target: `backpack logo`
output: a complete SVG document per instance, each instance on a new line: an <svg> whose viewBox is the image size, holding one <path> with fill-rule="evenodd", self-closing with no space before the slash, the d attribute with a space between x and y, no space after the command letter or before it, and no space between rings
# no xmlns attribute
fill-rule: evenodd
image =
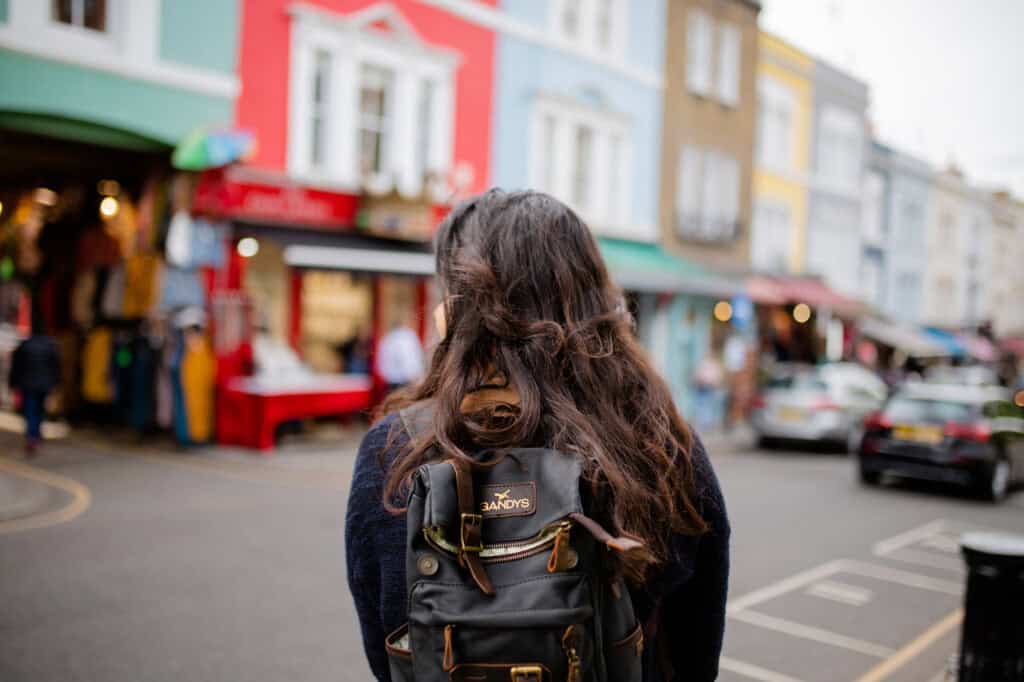
<svg viewBox="0 0 1024 682"><path fill-rule="evenodd" d="M524 516L533 514L536 510L536 486L534 482L485 485L481 489L480 513L485 517Z"/></svg>

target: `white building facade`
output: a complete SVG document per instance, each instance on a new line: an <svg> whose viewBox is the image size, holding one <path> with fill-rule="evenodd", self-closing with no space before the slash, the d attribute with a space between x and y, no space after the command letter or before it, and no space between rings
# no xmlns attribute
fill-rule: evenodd
<svg viewBox="0 0 1024 682"><path fill-rule="evenodd" d="M866 291L871 294L872 287L863 283L861 264L857 257L861 235L863 188L866 160L866 112L868 104L868 89L865 83L821 61L816 61L814 68L814 108L811 144L811 170L807 235L806 270L822 277L831 287L848 296L861 298Z"/></svg>

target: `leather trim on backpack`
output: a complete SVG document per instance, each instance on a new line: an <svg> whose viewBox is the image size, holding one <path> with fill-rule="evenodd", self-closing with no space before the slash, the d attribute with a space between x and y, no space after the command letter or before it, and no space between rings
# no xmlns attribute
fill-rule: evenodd
<svg viewBox="0 0 1024 682"><path fill-rule="evenodd" d="M546 666L536 663L522 662L524 663L503 663L499 664L479 663L471 663L459 664L451 670L449 678L452 682L553 682L551 672ZM519 675L515 678L510 677L515 668L523 669L534 668L540 669L541 675L540 680L535 676Z"/></svg>
<svg viewBox="0 0 1024 682"><path fill-rule="evenodd" d="M409 625L405 623L385 638L385 649L388 654L394 656L411 659L412 656L410 648L401 648L398 644L403 637L407 638Z"/></svg>
<svg viewBox="0 0 1024 682"><path fill-rule="evenodd" d="M643 651L644 643L644 636L642 624L638 623L634 630L626 637L611 644L611 649L618 650L628 648L632 648L636 656L641 656Z"/></svg>

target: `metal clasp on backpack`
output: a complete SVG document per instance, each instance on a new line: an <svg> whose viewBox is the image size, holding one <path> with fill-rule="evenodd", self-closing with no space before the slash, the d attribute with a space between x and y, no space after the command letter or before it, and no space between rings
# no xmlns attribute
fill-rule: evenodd
<svg viewBox="0 0 1024 682"><path fill-rule="evenodd" d="M478 538L477 543L473 545L467 544L467 528L474 526L481 529L483 519L482 515L473 513L462 513L460 516L460 552L473 552L478 553L483 550L482 539L482 533Z"/></svg>
<svg viewBox="0 0 1024 682"><path fill-rule="evenodd" d="M510 673L511 682L543 682L543 672L541 666L517 666L511 668Z"/></svg>

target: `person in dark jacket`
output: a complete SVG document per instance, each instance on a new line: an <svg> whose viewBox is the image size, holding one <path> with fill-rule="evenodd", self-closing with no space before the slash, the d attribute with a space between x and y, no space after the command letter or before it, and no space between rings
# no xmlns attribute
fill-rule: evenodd
<svg viewBox="0 0 1024 682"><path fill-rule="evenodd" d="M443 298L434 315L441 338L423 381L390 396L359 448L348 503L345 537L348 578L370 667L377 680L391 680L384 639L407 619L404 509L411 475L422 463L437 458L469 458L487 448L543 446L581 457L593 514L615 532L642 540L647 551L617 557L641 621L648 624L644 654L645 682L702 682L716 679L724 632L730 528L722 493L705 449L675 409L668 387L653 369L637 339L621 292L612 284L594 238L576 214L560 202L542 193L490 191L458 205L439 226L435 240L436 262ZM405 431L395 411L412 404L429 406L434 427L414 437Z"/></svg>
<svg viewBox="0 0 1024 682"><path fill-rule="evenodd" d="M45 410L45 402L48 395L60 382L60 358L56 343L53 339L45 335L39 327L34 325L33 333L18 345L13 354L9 379L10 386L20 393L23 414L26 422L26 435L25 448L28 456L35 455L42 439L41 428Z"/></svg>

